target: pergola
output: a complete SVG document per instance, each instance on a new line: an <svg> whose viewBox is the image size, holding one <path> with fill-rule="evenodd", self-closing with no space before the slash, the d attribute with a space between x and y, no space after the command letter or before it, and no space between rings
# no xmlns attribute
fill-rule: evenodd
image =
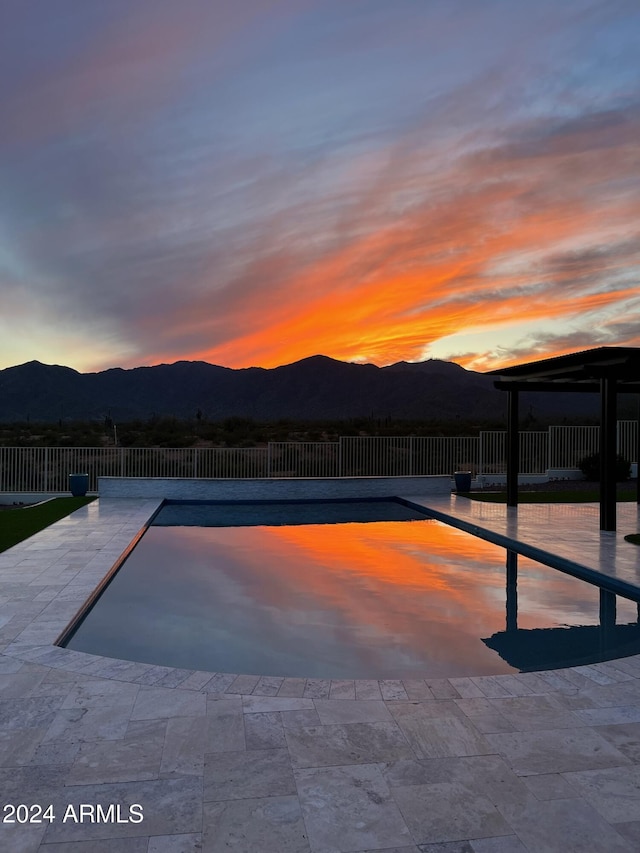
<svg viewBox="0 0 640 853"><path fill-rule="evenodd" d="M518 407L520 391L579 392L600 393L601 410L600 455L600 530L616 531L616 483L615 466L617 449L616 444L617 393L640 393L640 348L622 347L600 347L557 357L550 358L488 372L501 377L494 384L497 389L508 391L507 472L507 505L517 507L519 454L519 416ZM640 408L636 462L640 462ZM638 477L638 501L640 504L640 477Z"/></svg>

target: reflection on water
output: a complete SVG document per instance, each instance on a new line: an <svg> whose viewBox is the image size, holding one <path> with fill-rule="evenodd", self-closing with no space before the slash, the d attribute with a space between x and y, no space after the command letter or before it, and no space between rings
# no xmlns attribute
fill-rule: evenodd
<svg viewBox="0 0 640 853"><path fill-rule="evenodd" d="M505 550L430 519L417 521L209 528L187 527L150 527L67 646L100 655L192 669L242 673L333 678L435 677L502 673L518 671L482 640L505 630ZM536 563L520 558L518 568L518 629L526 629L598 624L598 589ZM635 605L619 599L618 622L636 620Z"/></svg>

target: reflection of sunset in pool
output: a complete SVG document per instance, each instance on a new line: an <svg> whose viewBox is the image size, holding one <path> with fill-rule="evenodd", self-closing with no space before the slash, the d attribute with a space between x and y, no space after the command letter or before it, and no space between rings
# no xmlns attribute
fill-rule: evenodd
<svg viewBox="0 0 640 853"><path fill-rule="evenodd" d="M515 671L481 640L505 629L505 552L501 548L434 521L428 520L263 527L150 527L68 646L97 654L194 669L259 674L345 678L423 677L498 673ZM598 624L598 589L521 557L518 577L519 628ZM620 601L618 622L634 619L635 607Z"/></svg>

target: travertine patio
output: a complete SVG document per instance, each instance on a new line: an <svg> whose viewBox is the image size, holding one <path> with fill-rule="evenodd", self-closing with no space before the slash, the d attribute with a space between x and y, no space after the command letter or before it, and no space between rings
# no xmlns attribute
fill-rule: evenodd
<svg viewBox="0 0 640 853"><path fill-rule="evenodd" d="M234 850L255 853L382 851L389 853L503 853L559 851L636 851L640 843L640 657L544 673L434 680L326 681L186 671L92 656L52 646L58 635L155 509L156 500L101 499L0 556L0 767L3 804L52 807L43 823L2 823L0 851L54 853L155 853ZM591 525L592 508L576 509L574 524ZM617 553L623 552L622 531L611 540ZM558 515L557 535L567 527ZM547 542L555 532L547 526Z"/></svg>

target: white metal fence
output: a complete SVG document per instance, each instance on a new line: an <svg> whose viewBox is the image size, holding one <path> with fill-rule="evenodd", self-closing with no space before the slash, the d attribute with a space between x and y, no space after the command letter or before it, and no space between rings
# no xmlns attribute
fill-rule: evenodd
<svg viewBox="0 0 640 853"><path fill-rule="evenodd" d="M336 442L271 442L263 448L110 448L0 447L0 492L54 492L67 490L69 473L89 473L89 490L96 490L98 476L228 478L450 475L456 470L469 470L476 474L504 473L506 469L506 431L483 431L476 437L412 436L392 437L343 436ZM520 432L520 472L544 474L548 469L575 469L583 457L598 450L599 426L551 426L547 432ZM631 461L637 462L637 421L619 421L618 426L618 452Z"/></svg>
<svg viewBox="0 0 640 853"><path fill-rule="evenodd" d="M578 468L579 461L585 457L598 451L600 427L596 426L550 426L549 431L549 468Z"/></svg>

